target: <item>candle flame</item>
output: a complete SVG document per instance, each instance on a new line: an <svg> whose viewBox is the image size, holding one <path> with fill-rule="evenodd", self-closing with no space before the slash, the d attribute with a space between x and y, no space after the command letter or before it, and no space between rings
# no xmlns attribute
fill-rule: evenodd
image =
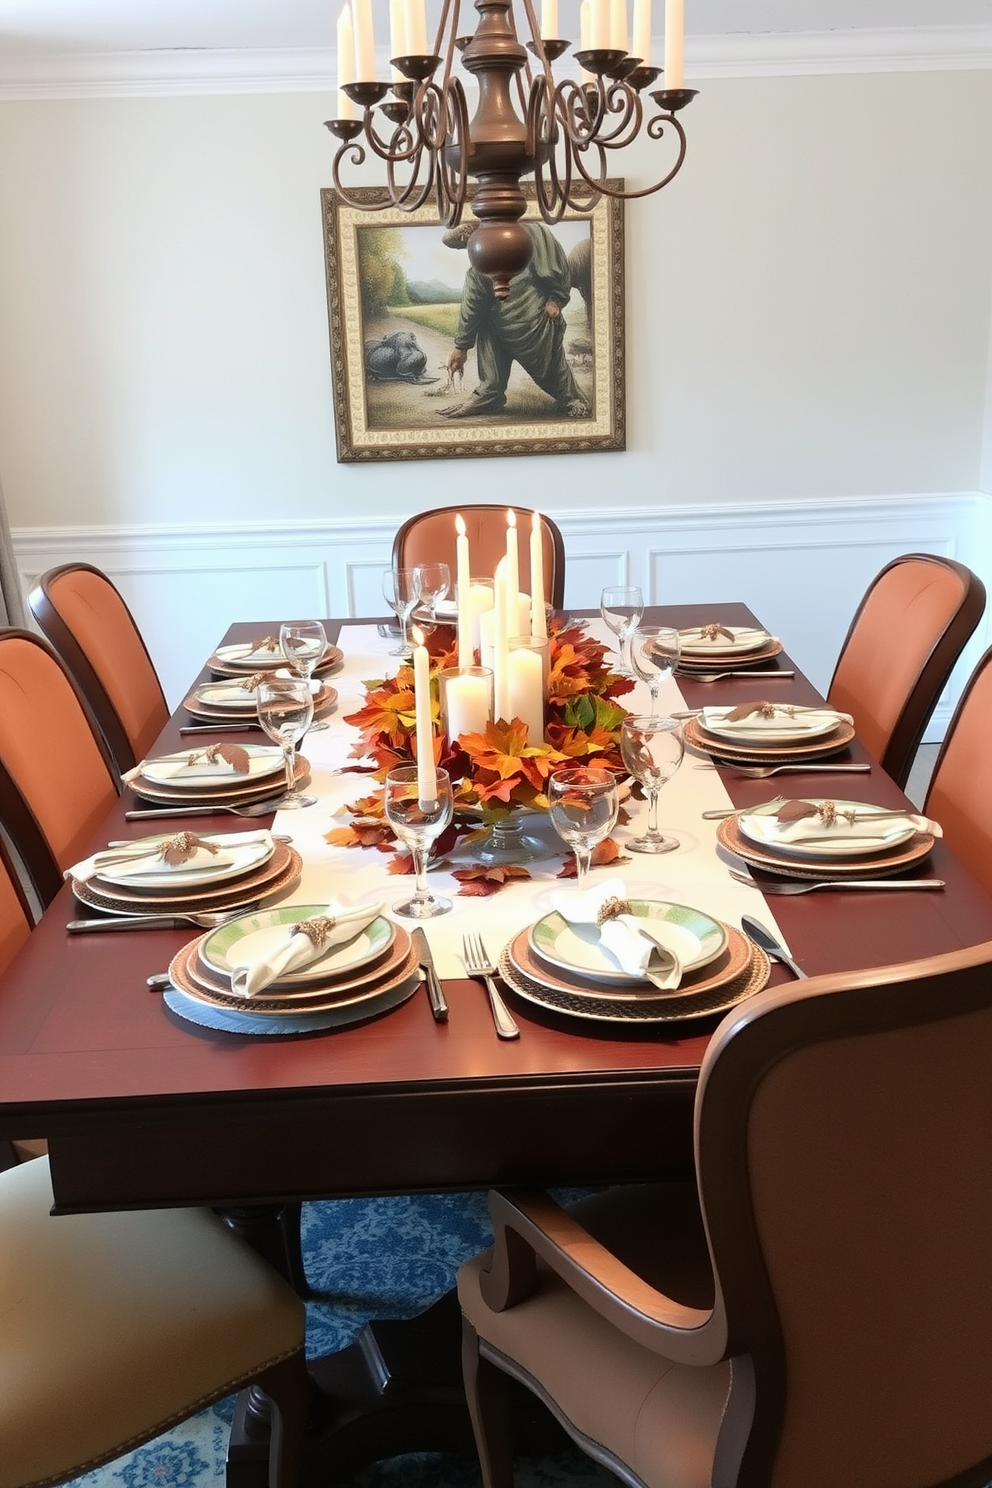
<svg viewBox="0 0 992 1488"><path fill-rule="evenodd" d="M414 625L411 629L412 637L416 646L423 647L425 640L425 633L418 627Z"/></svg>
<svg viewBox="0 0 992 1488"><path fill-rule="evenodd" d="M508 509L507 514L507 522L509 527L516 528L516 517L515 513L512 509Z"/></svg>
<svg viewBox="0 0 992 1488"><path fill-rule="evenodd" d="M455 519L456 531L459 536L466 536L466 525L461 514L457 514Z"/></svg>

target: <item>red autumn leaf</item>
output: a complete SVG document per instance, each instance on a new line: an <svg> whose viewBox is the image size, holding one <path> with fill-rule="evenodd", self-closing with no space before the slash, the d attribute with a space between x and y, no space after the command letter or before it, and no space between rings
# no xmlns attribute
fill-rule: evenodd
<svg viewBox="0 0 992 1488"><path fill-rule="evenodd" d="M613 864L620 864L630 862L629 857L623 855L619 846L613 838L609 837L605 839L595 847L591 856L590 867L601 867ZM573 855L565 863L557 878L569 879L577 877L577 866Z"/></svg>

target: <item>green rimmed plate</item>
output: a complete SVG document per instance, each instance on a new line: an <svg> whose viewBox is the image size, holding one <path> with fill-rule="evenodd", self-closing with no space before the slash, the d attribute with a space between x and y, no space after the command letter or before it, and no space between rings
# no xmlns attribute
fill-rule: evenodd
<svg viewBox="0 0 992 1488"><path fill-rule="evenodd" d="M292 925L325 914L326 906L290 904L242 916L222 926L203 939L199 949L200 957L209 968L222 977L230 978L235 966L247 959L264 958L280 943ZM272 988L327 984L350 974L385 955L393 943L396 927L392 922L381 916L345 943L332 947L317 960L272 982Z"/></svg>
<svg viewBox="0 0 992 1488"><path fill-rule="evenodd" d="M640 986L647 979L631 977L619 970L602 947L598 927L569 924L560 914L554 912L545 916L531 927L527 941L535 954L550 965L594 981L621 986ZM707 965L721 955L727 947L727 934L723 925L702 911L665 901L631 900L628 907L631 915L651 922L652 934L677 954L682 964L684 974Z"/></svg>

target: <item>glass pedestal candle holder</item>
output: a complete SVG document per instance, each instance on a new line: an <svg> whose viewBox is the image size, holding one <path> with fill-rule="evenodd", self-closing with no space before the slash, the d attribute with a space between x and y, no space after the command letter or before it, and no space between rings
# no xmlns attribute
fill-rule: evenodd
<svg viewBox="0 0 992 1488"><path fill-rule="evenodd" d="M450 744L463 734L482 733L492 718L493 690L493 673L488 667L472 667L464 669L447 669L439 672L439 688L441 727Z"/></svg>

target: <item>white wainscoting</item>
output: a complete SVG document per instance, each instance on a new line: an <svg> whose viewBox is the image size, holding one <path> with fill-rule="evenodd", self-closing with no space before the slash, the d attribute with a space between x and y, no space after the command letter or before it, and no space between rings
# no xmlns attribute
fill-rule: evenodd
<svg viewBox="0 0 992 1488"><path fill-rule="evenodd" d="M648 603L744 601L783 639L797 663L821 689L826 686L851 616L871 577L899 553L922 550L958 559L975 570L992 593L992 499L979 493L674 508L620 508L608 513L552 511L563 533L567 555L566 604L577 608L595 606L605 584L639 584ZM369 616L385 613L379 584L402 513L393 518L279 524L15 529L14 549L26 589L45 569L73 560L91 562L109 574L132 606L173 706L181 700L184 685L233 619L266 621L303 614ZM962 682L991 638L986 616L935 715L927 738L941 738Z"/></svg>

